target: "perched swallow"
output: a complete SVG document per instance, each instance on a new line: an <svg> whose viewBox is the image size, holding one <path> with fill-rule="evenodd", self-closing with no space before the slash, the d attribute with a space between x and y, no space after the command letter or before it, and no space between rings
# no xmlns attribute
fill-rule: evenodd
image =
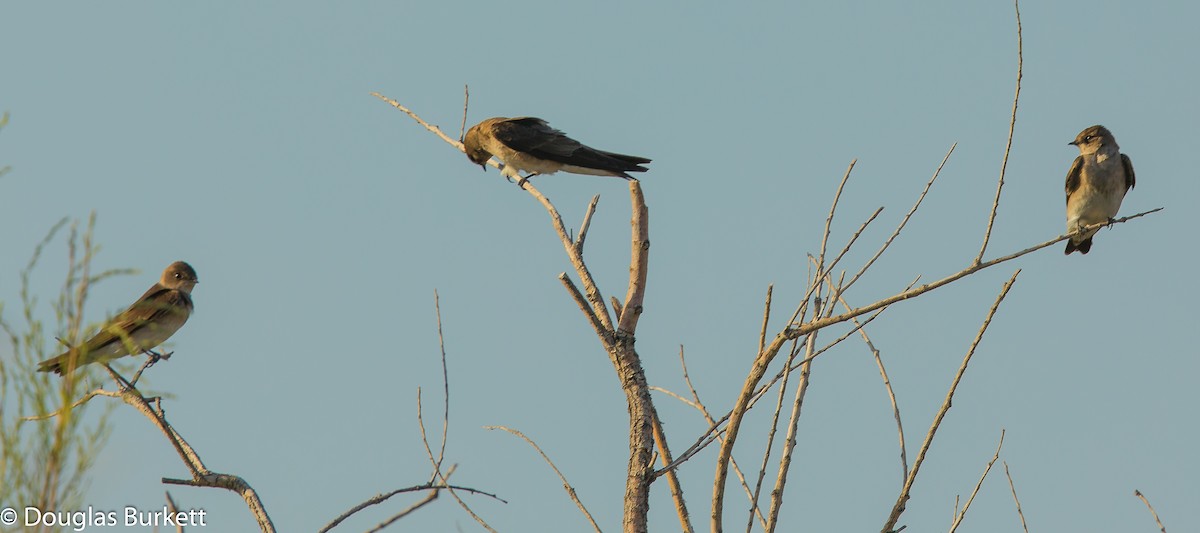
<svg viewBox="0 0 1200 533"><path fill-rule="evenodd" d="M639 165L650 163L651 159L597 150L568 137L562 132L549 126L544 120L532 117L507 118L495 117L483 121L469 129L465 135L463 143L467 157L474 163L481 165L486 171L486 163L490 157L495 157L502 162L501 170L503 175L510 180L516 179L521 184L534 175L555 173L559 170L579 174L622 177L628 180L634 180L627 172L644 172L649 169ZM521 177L520 171L530 172L528 176Z"/></svg>
<svg viewBox="0 0 1200 533"><path fill-rule="evenodd" d="M1083 130L1070 145L1078 146L1080 153L1067 173L1065 185L1066 197L1067 231L1074 232L1085 226L1112 220L1118 212L1126 192L1135 186L1135 174L1129 157L1121 153L1113 135L1104 126L1096 125ZM1088 254L1092 245L1092 237L1098 230L1094 229L1088 232L1071 236L1066 245L1064 253L1069 254L1077 250L1082 254Z"/></svg>
<svg viewBox="0 0 1200 533"><path fill-rule="evenodd" d="M194 269L185 262L178 261L167 267L162 274L161 279L128 308L110 321L95 335L82 344L48 360L40 362L38 370L44 372L54 372L60 375L83 365L97 362L105 363L123 356L145 352L166 341L187 321L193 308L190 292L198 282Z"/></svg>

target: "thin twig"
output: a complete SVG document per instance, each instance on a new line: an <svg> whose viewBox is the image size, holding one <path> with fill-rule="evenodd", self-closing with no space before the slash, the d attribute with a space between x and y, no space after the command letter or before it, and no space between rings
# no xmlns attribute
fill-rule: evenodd
<svg viewBox="0 0 1200 533"><path fill-rule="evenodd" d="M769 284L764 304L764 310L762 324L760 332L758 347L758 353L761 353L765 345L766 338L766 334L770 316L771 306L773 291L773 284Z"/></svg>
<svg viewBox="0 0 1200 533"><path fill-rule="evenodd" d="M440 494L440 490L433 489L428 492L424 498L415 502L408 507L396 514L386 519L367 531L367 533L374 533L382 530L399 520L409 515L424 506L436 500Z"/></svg>
<svg viewBox="0 0 1200 533"><path fill-rule="evenodd" d="M91 391L70 405L62 408L53 412L42 415L37 415L18 418L21 421L37 421L49 419L63 414L78 407L98 395L115 397L119 397L119 395L101 388Z"/></svg>
<svg viewBox="0 0 1200 533"><path fill-rule="evenodd" d="M597 335L605 344L606 351L609 355L610 361L616 364L615 358L612 354L611 340L607 340L609 336L608 330L605 326L595 314L593 308L589 306L587 299L579 290L566 273L559 273L558 278L588 320Z"/></svg>
<svg viewBox="0 0 1200 533"><path fill-rule="evenodd" d="M394 490L386 493L379 494L360 503L343 513L320 529L317 533L326 533L354 514L368 507L380 504L398 494L428 490L436 493L443 489L451 489L489 497L505 504L509 503L494 494L468 487L455 485L445 485L440 482L433 482ZM398 518L408 513L427 502L419 502L392 518ZM452 465L445 471L445 478L452 476L458 465Z"/></svg>
<svg viewBox="0 0 1200 533"><path fill-rule="evenodd" d="M540 202L550 215L552 225L558 235L571 263L580 277L587 299L590 304L595 315L606 331L614 330L612 317L610 316L603 297L583 259L581 250L576 249L572 240L567 231L560 214L550 201L536 188L531 183L527 183L524 190ZM611 347L606 343L606 350L611 351ZM602 342L606 342L605 337L601 336Z"/></svg>
<svg viewBox="0 0 1200 533"><path fill-rule="evenodd" d="M984 471L967 501L964 504L960 512L958 512L956 517L950 528L950 533L954 533L961 524L969 508L980 489L984 481L994 464L998 460L1005 434L1005 429L1002 430L998 445L993 457L987 464Z"/></svg>
<svg viewBox="0 0 1200 533"><path fill-rule="evenodd" d="M591 200L585 210L585 213L578 235L575 240L574 245L578 253L582 254L586 237L591 221L596 209L600 195L596 194Z"/></svg>
<svg viewBox="0 0 1200 533"><path fill-rule="evenodd" d="M681 526L681 530L685 533L694 533L694 528L692 524L681 484L675 471L669 471L666 475L669 488ZM669 464L674 460L666 442L666 436L660 420L656 412L652 418L652 429L660 460L664 465Z"/></svg>
<svg viewBox="0 0 1200 533"><path fill-rule="evenodd" d="M445 141L465 153L462 143L449 137L437 127L428 123L406 107L402 105L397 101L383 95L377 92L370 92L371 95L389 104L408 115L419 124ZM499 164L494 161L489 161L488 164L490 164L495 168L500 169Z"/></svg>
<svg viewBox="0 0 1200 533"><path fill-rule="evenodd" d="M169 491L164 491L167 504L167 511L174 517L178 511L178 507ZM176 520L176 533L184 533L184 522Z"/></svg>
<svg viewBox="0 0 1200 533"><path fill-rule="evenodd" d="M1144 504L1148 507L1160 529L1160 533L1166 533L1166 530L1153 507L1152 507L1150 503L1140 491L1135 489L1134 495L1142 500Z"/></svg>
<svg viewBox="0 0 1200 533"><path fill-rule="evenodd" d="M438 487L445 488L459 505L462 508L478 523L487 530L493 533L498 533L470 508L457 494L455 488L449 485L447 475L442 472L439 468L438 462L434 457L427 437L423 420L421 396L421 388L417 389L417 417L422 441L424 445L427 457L434 469L434 479L425 485L429 486L437 483Z"/></svg>
<svg viewBox="0 0 1200 533"><path fill-rule="evenodd" d="M468 112L469 100L469 85L464 84L464 102L462 122L460 128L460 132L459 141L461 142L465 137L465 132Z"/></svg>
<svg viewBox="0 0 1200 533"><path fill-rule="evenodd" d="M528 437L521 431L504 426L484 426L484 429L505 431L527 442L543 459L552 469L560 479L566 492L570 498L577 506L587 519L594 531L599 532L601 531L594 518L579 498L577 492L566 479L564 475L540 447L533 440Z"/></svg>
<svg viewBox="0 0 1200 533"><path fill-rule="evenodd" d="M936 281L892 296L843 314L823 319L810 321L782 332L772 343L781 346L785 341L834 324L839 323L897 302L915 297L943 286L995 265L1009 261L1055 244L1069 238L1071 234L1065 234L1019 251L981 263L971 265L958 272ZM1123 223L1162 210L1162 207L1113 220L1111 223L1107 221L1089 225L1079 230L1084 232L1114 224ZM777 350L776 346L768 346L768 353L773 348Z"/></svg>
<svg viewBox="0 0 1200 533"><path fill-rule="evenodd" d="M991 210L981 248L973 263L977 264L981 262L989 242L994 222L996 217L1004 181L1007 163L1012 144L1020 92L1023 68L1023 45L1022 30L1019 9L1019 0L1014 0L1016 15L1018 50L1018 66L1016 78L1016 87L1013 102L1006 147L1002 161L995 198Z"/></svg>
<svg viewBox="0 0 1200 533"><path fill-rule="evenodd" d="M945 165L956 146L954 142L938 166L930 180L926 184L913 206L903 218L892 234L883 244L871 259L866 262L860 269L842 289L843 292L855 283L874 263L890 246L899 235L909 220L920 206Z"/></svg>
<svg viewBox="0 0 1200 533"><path fill-rule="evenodd" d="M1025 518L1023 514L1019 499L1016 492L1014 483L1006 461L1004 461L1003 465L1005 469L1005 473L1009 483L1011 492L1013 496L1016 507L1024 532L1028 533L1028 529Z"/></svg>
<svg viewBox="0 0 1200 533"><path fill-rule="evenodd" d="M449 408L449 389L448 370L440 310L440 299L437 291L435 288L435 312L437 319L437 328L443 375L444 397L444 405L443 428L441 439L441 443L434 470L435 474L440 471L445 455L445 451L447 443Z"/></svg>
<svg viewBox="0 0 1200 533"><path fill-rule="evenodd" d="M813 279L799 305L791 317L787 322L789 324L795 323L804 313L810 299L820 285L821 273L825 270L824 265L824 259L832 221L833 217L843 189L857 161L855 158L849 165L835 193L835 197L826 220L826 224L823 232L820 252L820 256L817 262L818 268Z"/></svg>
<svg viewBox="0 0 1200 533"><path fill-rule="evenodd" d="M786 397L786 391L791 372L785 372L783 381L779 389L775 405L772 413L762 459L751 498L751 507L746 528L747 533L751 532L755 516L757 516L764 531L769 531L770 526L767 517L763 515L758 503L760 500L762 487L774 442L783 405ZM790 349L788 358L784 363L785 368L791 365L798 351ZM760 352L762 348L761 344L766 339L760 337Z"/></svg>
<svg viewBox="0 0 1200 533"><path fill-rule="evenodd" d="M893 414L897 424L902 471L901 484L903 486L908 470L904 432L897 400L882 360L880 351L876 348L866 332L865 325L856 318L853 320L869 350L872 354L879 370L892 407ZM844 298L839 295L838 301L849 311L850 307Z"/></svg>
<svg viewBox="0 0 1200 533"><path fill-rule="evenodd" d="M921 447L918 452L916 459L897 500L890 514L881 531L887 533L895 531L895 525L904 510L917 475L935 435L951 405L953 396L976 349L996 312L1020 273L1019 268L1003 286L995 301L989 310L982 325L970 346L954 378L942 405L935 417Z"/></svg>
<svg viewBox="0 0 1200 533"><path fill-rule="evenodd" d="M684 351L681 344L679 355L684 379L694 400L690 401L675 393L658 387L650 387L663 392L696 409L712 427L716 424L709 411L700 399L697 391L690 380L684 355ZM735 458L731 458L731 465L750 502L754 502L758 499L751 490L742 471ZM653 474L657 477L663 475L668 476L669 482L679 462L670 457L663 457L664 467ZM754 513L765 528L765 519L757 505L752 504ZM684 526L685 531L693 531L690 520ZM720 440L719 434L712 440ZM695 453L695 449L689 453Z"/></svg>
<svg viewBox="0 0 1200 533"><path fill-rule="evenodd" d="M786 485L797 440L798 423L802 410L803 403L810 381L812 359L816 343L817 333L808 335L805 344L805 358L810 362L803 363L800 370L800 377L797 383L783 448L780 458L776 481L772 491L767 520L766 533L773 533L778 526L779 513L782 507ZM815 304L813 310L814 318L824 311L819 304ZM816 279L813 283L820 284L823 279ZM821 275L822 271L818 269L816 274ZM829 276L824 276L826 282ZM790 353L795 353L794 348ZM783 392L784 386L779 391Z"/></svg>

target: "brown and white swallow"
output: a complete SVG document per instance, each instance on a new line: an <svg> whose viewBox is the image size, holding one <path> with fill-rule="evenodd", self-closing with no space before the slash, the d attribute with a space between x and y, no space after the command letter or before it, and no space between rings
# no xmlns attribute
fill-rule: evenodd
<svg viewBox="0 0 1200 533"><path fill-rule="evenodd" d="M112 319L96 334L85 342L57 356L39 363L39 371L61 374L90 363L104 363L128 355L146 352L164 342L180 329L188 319L193 308L190 292L198 282L194 269L185 262L178 261L166 267L159 281L141 296L135 303Z"/></svg>
<svg viewBox="0 0 1200 533"><path fill-rule="evenodd" d="M1074 161L1066 177L1065 187L1066 197L1067 231L1075 232L1085 226L1112 220L1117 214L1125 194L1135 186L1135 174L1129 157L1119 152L1119 147L1111 132L1102 126L1096 125L1085 129L1070 144L1078 147L1080 154ZM1072 235L1067 242L1064 254L1070 254L1077 250L1082 254L1089 253L1097 228L1089 231Z"/></svg>
<svg viewBox="0 0 1200 533"><path fill-rule="evenodd" d="M502 164L501 171L504 176L521 184L534 175L547 174L562 171L578 174L621 177L630 180L634 179L628 172L644 172L649 170L641 165L651 163L650 159L593 149L569 137L561 131L550 127L546 121L532 117L505 118L495 117L483 121L469 129L462 140L467 158L485 168L489 158L496 157ZM527 176L521 176L520 171L529 172Z"/></svg>

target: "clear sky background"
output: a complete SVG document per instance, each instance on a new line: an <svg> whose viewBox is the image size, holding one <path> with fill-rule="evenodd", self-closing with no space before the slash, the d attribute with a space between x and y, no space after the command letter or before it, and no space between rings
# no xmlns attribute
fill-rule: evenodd
<svg viewBox="0 0 1200 533"><path fill-rule="evenodd" d="M766 286L775 283L775 332L798 302L837 181L857 157L830 240L839 247L877 206L886 209L842 264L853 273L892 231L954 141L958 146L924 205L882 261L846 297L858 306L897 292L918 275L930 282L965 267L979 249L1004 150L1018 61L1011 2L604 3L469 2L5 4L0 15L0 109L12 114L0 140L0 237L0 292L9 320L17 319L18 273L45 232L59 219L98 213L99 268L134 267L141 272L97 285L85 311L93 322L128 305L174 260L188 260L199 273L195 315L173 339L176 356L150 371L153 385L178 396L166 404L169 419L215 471L241 474L258 490L280 531L311 531L374 494L427 481L430 470L416 427L416 390L424 388L427 422L440 429L441 378L433 291L440 293L451 389L448 462L459 464L453 482L496 493L510 503L465 495L475 510L500 531L577 531L588 527L547 467L523 441L481 426L505 425L525 431L555 460L606 531L619 530L627 447L626 404L601 345L554 276L570 267L541 207L492 169L487 172L368 92L379 90L457 136L464 83L471 86L470 124L492 116L537 116L594 147L654 158L642 182L651 216L651 271L637 343L650 383L684 393L677 353L685 346L692 378L713 411L728 409L754 357ZM1071 2L1024 5L1024 81L1006 184L988 257L1025 248L1064 232L1063 178L1078 150L1066 144L1092 123L1109 126L1137 169L1138 185L1124 201L1123 215L1163 206L1167 210L1099 233L1089 256L1062 256L1060 244L895 306L868 328L890 371L905 422L911 461L971 340L1003 282L1019 267L1022 273L983 340L914 489L902 522L915 532L948 528L956 496L967 497L1006 428L1003 451L1032 531L1153 531L1153 518L1132 491L1144 491L1171 531L1200 531L1196 327L1195 169L1200 6L1187 2ZM783 530L878 531L899 493L901 477L894 421L876 366L861 341L853 339L815 362L783 515ZM86 496L95 509L162 506L162 477L187 477L171 446L142 416L122 406ZM558 175L535 180L575 228L591 195L602 195L586 252L604 295L624 295L628 254L628 187L619 179ZM1021 527L999 462L973 504L964 531L1014 531ZM207 509L211 531L255 531L242 499L221 489L170 488L181 507ZM709 448L680 471L697 527L706 530L715 448ZM476 531L480 528L446 496L395 527L402 531ZM687 447L707 427L695 411L666 396L655 395L674 450ZM56 294L67 262L59 239L32 280L44 302ZM767 412L754 414L735 453L745 468L758 462ZM362 531L417 499L412 495L361 513L336 531ZM652 491L652 531L678 528L664 482ZM746 523L746 499L731 485L726 516L732 531Z"/></svg>

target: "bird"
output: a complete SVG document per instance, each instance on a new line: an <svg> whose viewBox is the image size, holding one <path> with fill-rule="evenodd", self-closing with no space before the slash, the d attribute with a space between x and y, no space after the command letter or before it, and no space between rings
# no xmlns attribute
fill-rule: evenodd
<svg viewBox="0 0 1200 533"><path fill-rule="evenodd" d="M1076 234L1085 226L1107 221L1111 222L1118 212L1123 199L1127 192L1135 186L1135 173L1130 159L1127 155L1120 153L1118 144L1110 131L1101 125L1095 125L1082 130L1070 144L1078 147L1080 154L1074 161L1067 174L1065 183L1066 201L1067 231L1074 234L1068 239L1064 253L1068 255L1076 251L1086 255L1091 249L1093 237L1099 228Z"/></svg>
<svg viewBox="0 0 1200 533"><path fill-rule="evenodd" d="M52 372L62 375L84 365L97 362L102 364L127 355L146 352L164 342L183 326L190 316L193 306L190 294L198 280L195 270L187 262L177 261L168 266L163 272L159 281L148 290L132 305L105 324L99 332L80 345L71 348L62 354L39 363L38 372Z"/></svg>
<svg viewBox="0 0 1200 533"><path fill-rule="evenodd" d="M510 181L516 179L522 187L528 179L538 174L551 174L561 170L567 172L578 174L621 177L628 180L635 180L628 172L644 172L649 170L642 165L650 163L651 159L593 149L569 137L561 131L553 128L543 119L532 117L493 117L485 120L471 127L466 133L463 140L464 150L469 160L483 167L485 171L488 159L495 156L501 163L501 173ZM519 171L527 171L529 175L521 176Z"/></svg>

